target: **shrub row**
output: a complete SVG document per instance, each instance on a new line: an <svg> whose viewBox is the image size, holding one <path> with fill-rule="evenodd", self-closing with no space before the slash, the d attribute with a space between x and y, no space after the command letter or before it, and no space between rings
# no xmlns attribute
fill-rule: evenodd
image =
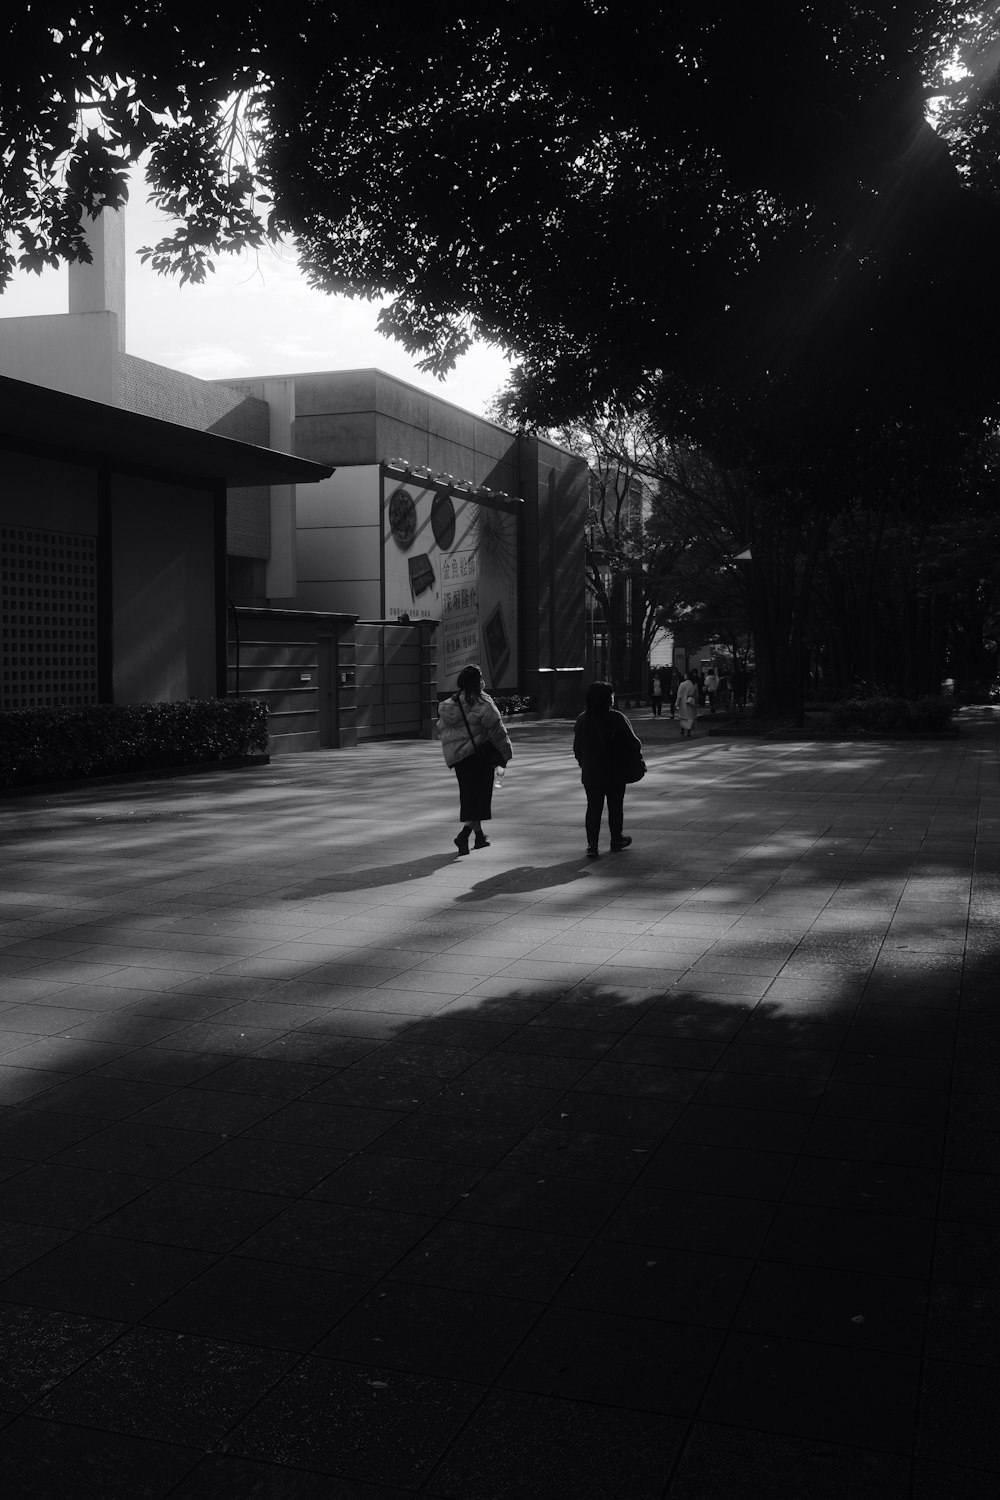
<svg viewBox="0 0 1000 1500"><path fill-rule="evenodd" d="M0 786L7 787L226 760L266 752L268 740L267 710L263 702L246 696L214 700L91 706L80 708L36 708L0 714Z"/></svg>
<svg viewBox="0 0 1000 1500"><path fill-rule="evenodd" d="M846 700L832 705L832 721L836 729L850 733L860 732L904 734L925 733L938 733L948 728L955 706L954 698L942 696L930 696L915 700L883 695Z"/></svg>
<svg viewBox="0 0 1000 1500"><path fill-rule="evenodd" d="M530 711L533 707L533 700L529 695L514 693L500 693L492 695L493 700L502 716L506 717L515 714Z"/></svg>

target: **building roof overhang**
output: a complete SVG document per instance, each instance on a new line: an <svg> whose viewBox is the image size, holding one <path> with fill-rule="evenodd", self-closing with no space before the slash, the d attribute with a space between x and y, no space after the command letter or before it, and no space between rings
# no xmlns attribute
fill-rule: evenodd
<svg viewBox="0 0 1000 1500"><path fill-rule="evenodd" d="M157 472L193 483L234 487L317 482L332 475L334 467L181 425L0 375L0 443L9 447L44 453L48 456L148 474Z"/></svg>

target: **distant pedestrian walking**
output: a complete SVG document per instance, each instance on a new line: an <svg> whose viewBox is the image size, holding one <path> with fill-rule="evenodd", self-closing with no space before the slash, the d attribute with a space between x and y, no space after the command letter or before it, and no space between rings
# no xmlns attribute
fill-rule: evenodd
<svg viewBox="0 0 1000 1500"><path fill-rule="evenodd" d="M677 713L679 718L682 737L691 738L698 716L699 691L697 673L692 670L680 684L677 691L676 702Z"/></svg>
<svg viewBox="0 0 1000 1500"><path fill-rule="evenodd" d="M659 670L654 670L650 680L650 700L653 717L661 717L664 692L662 677Z"/></svg>
<svg viewBox="0 0 1000 1500"><path fill-rule="evenodd" d="M677 690L682 679L679 670L675 666L670 669L669 680L667 688L667 695L669 700L670 714L672 720L675 715L675 711Z"/></svg>
<svg viewBox="0 0 1000 1500"><path fill-rule="evenodd" d="M628 848L633 839L623 834L623 807L626 784L644 774L640 742L627 718L614 707L614 693L608 682L594 682L587 688L586 709L575 721L573 751L581 769L581 779L587 796L586 831L588 857L595 858L599 856L599 841L605 803L607 807L612 852Z"/></svg>
<svg viewBox="0 0 1000 1500"><path fill-rule="evenodd" d="M713 665L704 678L704 687L706 700L712 714L716 712L716 700L719 690L719 678Z"/></svg>
<svg viewBox="0 0 1000 1500"><path fill-rule="evenodd" d="M460 855L468 855L470 835L475 834L474 849L486 848L490 843L483 830L482 823L491 819L491 804L496 766L507 764L512 755L512 748L500 714L491 698L485 692L480 667L471 665L462 670L457 679L459 691L440 703L437 725L446 764L454 769L459 784L461 829L454 841Z"/></svg>

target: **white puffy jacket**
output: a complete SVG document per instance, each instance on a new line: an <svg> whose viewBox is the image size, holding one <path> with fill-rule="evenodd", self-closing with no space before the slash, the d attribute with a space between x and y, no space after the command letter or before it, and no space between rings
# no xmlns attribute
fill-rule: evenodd
<svg viewBox="0 0 1000 1500"><path fill-rule="evenodd" d="M467 703L463 694L460 708L455 694L439 703L438 731L446 764L451 767L474 752L469 730L478 745L490 739L508 760L512 757L512 747L499 712L489 695L482 693L472 704ZM468 730L462 712L463 708L468 722Z"/></svg>

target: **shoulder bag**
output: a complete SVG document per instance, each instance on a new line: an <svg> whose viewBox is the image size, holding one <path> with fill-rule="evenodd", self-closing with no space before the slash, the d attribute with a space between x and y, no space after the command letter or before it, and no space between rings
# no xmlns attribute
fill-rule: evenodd
<svg viewBox="0 0 1000 1500"><path fill-rule="evenodd" d="M506 759L496 745L488 739L478 744L473 735L459 693L454 700L458 703L473 749L472 758L477 759L492 770L497 767L506 765Z"/></svg>

